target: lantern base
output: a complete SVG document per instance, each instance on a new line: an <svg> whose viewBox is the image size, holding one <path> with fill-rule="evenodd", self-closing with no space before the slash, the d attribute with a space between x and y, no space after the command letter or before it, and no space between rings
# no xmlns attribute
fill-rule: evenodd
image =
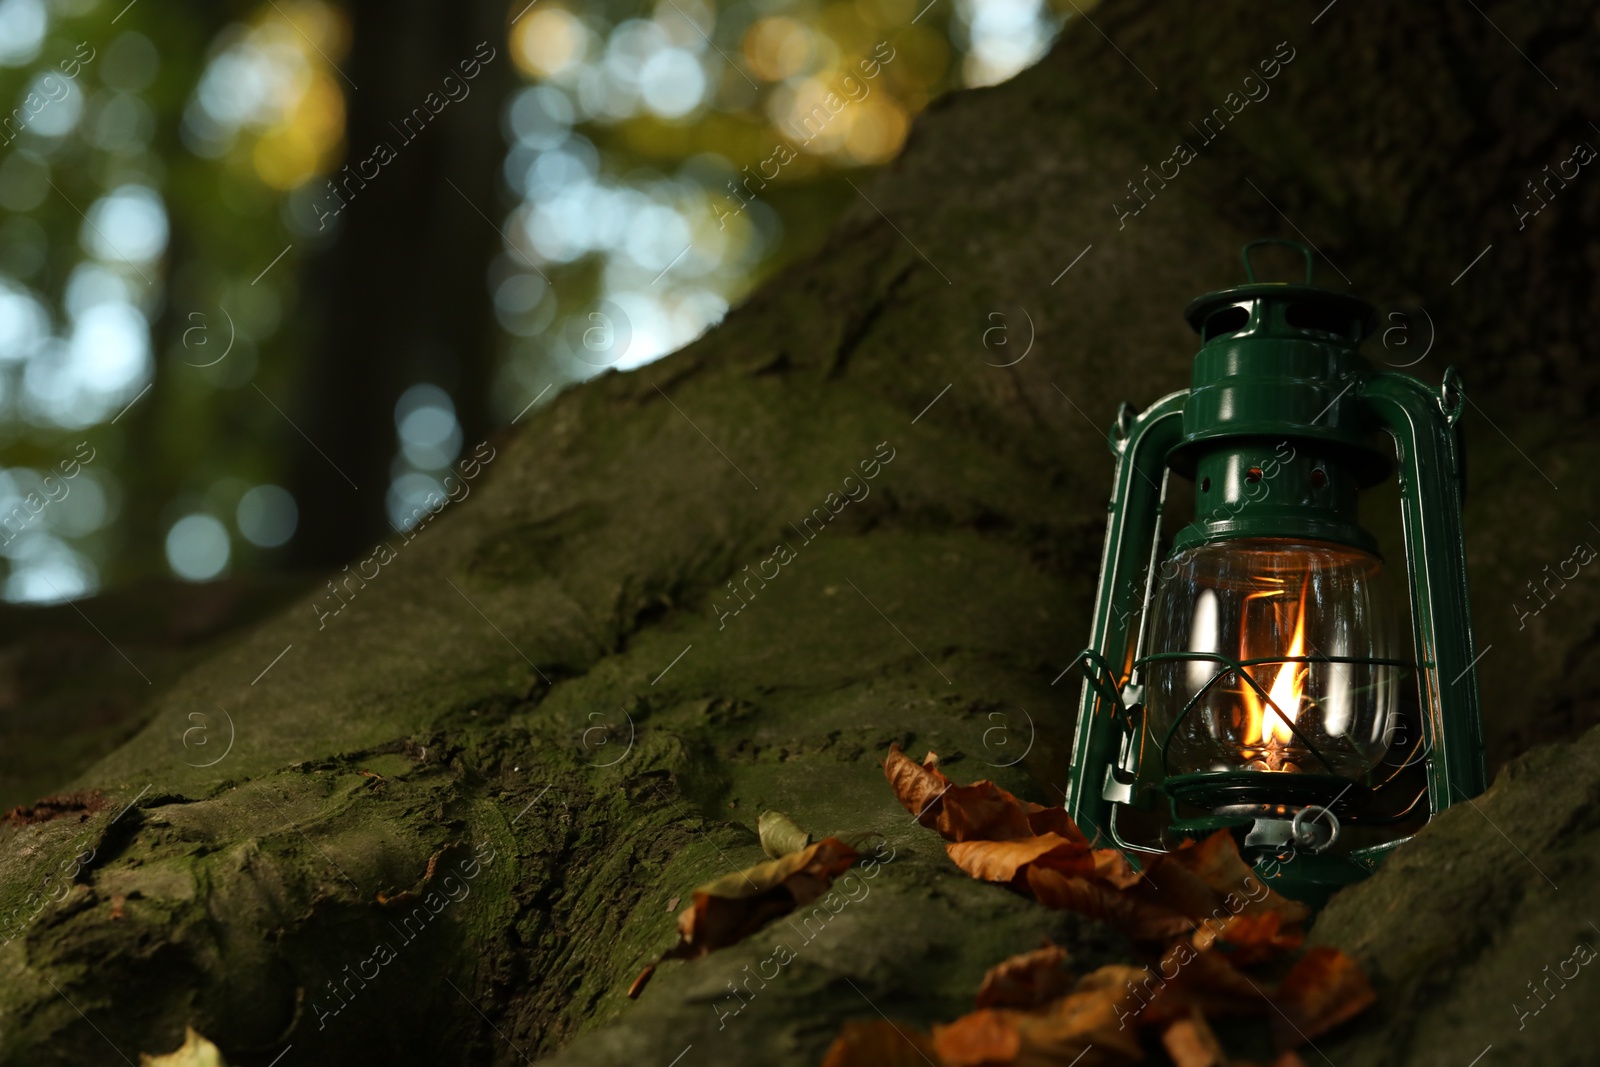
<svg viewBox="0 0 1600 1067"><path fill-rule="evenodd" d="M1320 908L1336 890L1366 878L1389 851L1389 845L1340 854L1327 851L1339 836L1339 814L1363 805L1371 793L1367 787L1335 775L1233 771L1216 771L1174 776L1161 785L1173 803L1175 817L1179 803L1207 810L1205 814L1172 820L1167 834L1197 837L1226 827L1242 838L1241 853L1265 884L1285 896Z"/></svg>
<svg viewBox="0 0 1600 1067"><path fill-rule="evenodd" d="M1365 879L1374 869L1353 856L1298 853L1284 855L1264 854L1255 859L1254 870L1265 885L1282 895L1320 909L1336 890Z"/></svg>

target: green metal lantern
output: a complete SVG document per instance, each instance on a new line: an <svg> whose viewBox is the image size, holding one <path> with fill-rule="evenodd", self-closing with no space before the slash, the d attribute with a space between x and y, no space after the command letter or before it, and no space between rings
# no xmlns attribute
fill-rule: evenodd
<svg viewBox="0 0 1600 1067"><path fill-rule="evenodd" d="M1438 390L1407 374L1375 371L1357 352L1377 317L1370 304L1311 284L1311 252L1294 242L1256 241L1243 249L1248 284L1201 296L1185 314L1201 338L1190 389L1168 395L1135 416L1125 404L1110 435L1117 466L1090 645L1077 661L1085 672L1066 807L1079 825L1136 857L1220 828L1233 829L1248 860L1281 892L1314 902L1369 872L1404 838L1390 828L1418 820L1483 791L1485 778L1461 519L1462 470L1455 427L1465 398L1453 367ZM1397 460L1412 626L1406 642L1377 542L1357 521L1357 494L1393 474ZM1257 283L1249 257L1254 246L1287 243L1305 257L1306 284ZM1162 512L1172 474L1194 481L1194 518L1169 537L1161 535ZM1410 779L1413 800L1397 805L1392 795Z"/></svg>

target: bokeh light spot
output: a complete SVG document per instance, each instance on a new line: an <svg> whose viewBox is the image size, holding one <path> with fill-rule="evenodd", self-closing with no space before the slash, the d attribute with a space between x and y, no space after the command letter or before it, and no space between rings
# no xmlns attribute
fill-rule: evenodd
<svg viewBox="0 0 1600 1067"><path fill-rule="evenodd" d="M102 260L141 263L154 260L165 250L168 238L168 220L161 196L145 185L123 185L95 202L88 211L80 242L86 250Z"/></svg>
<svg viewBox="0 0 1600 1067"><path fill-rule="evenodd" d="M38 73L29 84L24 98L38 102L32 104L24 103L24 114L29 116L24 128L32 134L48 138L61 138L76 127L84 109L84 94L75 81L66 77L64 73L52 68Z"/></svg>
<svg viewBox="0 0 1600 1067"><path fill-rule="evenodd" d="M894 157L903 145L909 128L909 118L901 108L891 101L879 98L868 98L858 105L858 109L845 140L845 149L854 160L865 165L880 164Z"/></svg>
<svg viewBox="0 0 1600 1067"><path fill-rule="evenodd" d="M757 20L744 36L743 51L754 73L766 81L780 81L809 69L813 53L812 33L804 24L788 17L775 16Z"/></svg>
<svg viewBox="0 0 1600 1067"><path fill-rule="evenodd" d="M271 548L283 545L292 537L297 526L298 510L294 497L284 488L271 484L264 484L253 487L242 495L236 509L236 521L241 534L251 543L259 547Z"/></svg>
<svg viewBox="0 0 1600 1067"><path fill-rule="evenodd" d="M540 78L556 77L577 65L585 58L588 42L588 31L577 17L559 6L544 6L536 9L522 17L513 30L511 49L514 62L527 74Z"/></svg>
<svg viewBox="0 0 1600 1067"><path fill-rule="evenodd" d="M664 117L675 118L683 116L694 110L701 101L706 91L707 81L699 60L689 51L678 48L666 48L657 52L646 61L640 72L639 78L641 95L648 109Z"/></svg>
<svg viewBox="0 0 1600 1067"><path fill-rule="evenodd" d="M165 543L167 562L177 576L190 581L203 581L218 577L227 567L231 553L231 546L227 529L219 520L209 514L195 513L182 517L169 529Z"/></svg>
<svg viewBox="0 0 1600 1067"><path fill-rule="evenodd" d="M48 20L44 4L38 0L0 0L0 66L22 66L32 61L38 54L47 28Z"/></svg>

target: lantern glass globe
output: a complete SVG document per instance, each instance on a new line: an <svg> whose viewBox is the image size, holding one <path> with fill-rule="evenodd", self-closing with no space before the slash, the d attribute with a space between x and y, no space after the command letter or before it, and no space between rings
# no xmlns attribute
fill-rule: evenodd
<svg viewBox="0 0 1600 1067"><path fill-rule="evenodd" d="M1169 774L1227 771L1328 774L1356 779L1377 765L1387 751L1398 722L1399 683L1403 669L1395 661L1395 611L1381 559L1365 551L1337 544L1269 538L1240 538L1201 545L1175 554L1163 567L1154 603L1146 693L1148 723Z"/></svg>

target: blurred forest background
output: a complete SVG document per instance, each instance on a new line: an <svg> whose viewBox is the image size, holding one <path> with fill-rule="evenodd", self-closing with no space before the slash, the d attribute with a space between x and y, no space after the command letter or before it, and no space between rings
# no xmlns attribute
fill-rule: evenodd
<svg viewBox="0 0 1600 1067"><path fill-rule="evenodd" d="M598 0L469 0L465 3L143 0L0 0L0 218L0 593L10 602L56 602L166 576L191 581L339 564L391 527L404 529L476 443L588 376L651 362L703 333L765 276L818 244L833 218L861 194L851 178L897 156L914 115L949 88L1000 83L1042 56L1065 19L1093 5L1041 0Z"/></svg>

